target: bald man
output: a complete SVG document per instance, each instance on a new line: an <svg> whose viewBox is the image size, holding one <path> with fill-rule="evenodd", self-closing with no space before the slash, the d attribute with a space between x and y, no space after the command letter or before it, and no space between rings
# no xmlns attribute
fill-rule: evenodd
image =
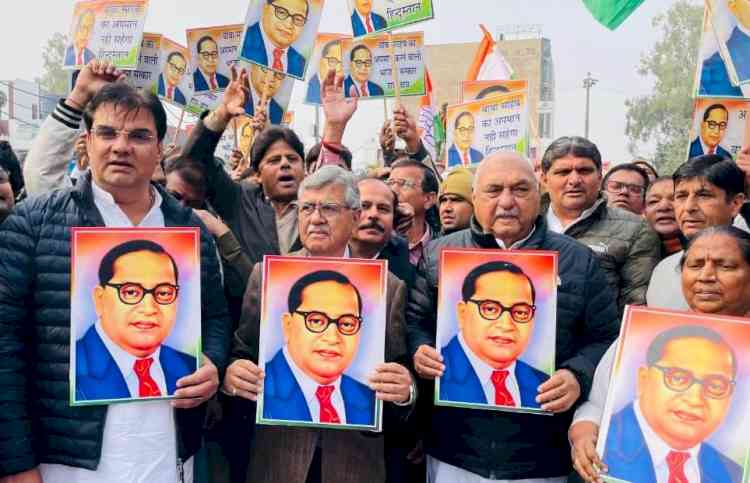
<svg viewBox="0 0 750 483"><path fill-rule="evenodd" d="M407 326L415 367L420 377L429 380L443 376L447 363L435 349L437 342L444 346L447 340L435 341L439 254L443 248L548 250L559 253L559 271L557 309L556 369L552 376L538 386L535 401L544 410L554 414L551 418L514 412L487 412L482 410L435 407L432 413L433 421L424 440L431 482L442 483L459 481L471 483L492 479L501 481L524 480L564 482L571 464L565 430L572 417L571 409L582 394L588 394L595 367L605 350L616 337L619 325L614 293L608 287L604 275L590 250L571 239L547 230L545 217L540 216L540 190L531 163L514 153L498 153L483 160L477 170L472 195L475 210L469 229L450 234L428 244L407 308ZM476 382L496 393L509 392L504 379L493 375L509 372L513 367L495 367L480 359L472 362L480 367ZM469 373L468 368L453 366L450 373Z"/></svg>

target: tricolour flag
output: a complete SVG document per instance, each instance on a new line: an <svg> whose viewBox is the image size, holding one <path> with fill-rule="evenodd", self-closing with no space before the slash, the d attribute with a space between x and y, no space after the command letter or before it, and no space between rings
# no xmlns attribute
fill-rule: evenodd
<svg viewBox="0 0 750 483"><path fill-rule="evenodd" d="M502 54L494 39L484 25L480 25L484 35L467 74L466 81L485 80L510 80L513 74L513 70Z"/></svg>
<svg viewBox="0 0 750 483"><path fill-rule="evenodd" d="M418 125L422 142L425 148L429 153L433 160L437 162L437 144L445 140L445 130L440 116L439 109L437 105L429 71L425 68L425 95L421 97Z"/></svg>

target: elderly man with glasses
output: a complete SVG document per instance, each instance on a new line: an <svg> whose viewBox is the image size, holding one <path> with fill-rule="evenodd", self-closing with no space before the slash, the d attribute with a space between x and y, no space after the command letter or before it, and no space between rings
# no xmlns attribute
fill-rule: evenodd
<svg viewBox="0 0 750 483"><path fill-rule="evenodd" d="M385 481L384 439L381 435L316 429L258 426L253 444L248 480L261 483L282 481L291 483L322 482L352 483ZM348 258L350 237L360 218L360 192L353 174L337 166L325 166L306 178L300 186L298 195L299 217L299 233L304 249L290 255ZM407 353L404 314L406 291L405 284L389 272L387 287L387 314L385 364L379 366L368 382L376 398L393 403L385 406L384 427L401 422L415 402L416 389L410 372ZM251 275L245 297L241 322L236 334L232 351L232 362L223 386L224 393L255 401L259 392L268 386L271 373L265 374L257 366L260 317L261 265L257 263ZM317 320L306 320L306 326L316 328Z"/></svg>

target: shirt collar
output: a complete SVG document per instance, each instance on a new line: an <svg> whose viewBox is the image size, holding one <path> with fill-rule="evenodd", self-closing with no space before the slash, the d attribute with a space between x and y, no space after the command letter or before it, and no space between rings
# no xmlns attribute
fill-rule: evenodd
<svg viewBox="0 0 750 483"><path fill-rule="evenodd" d="M579 217L574 220L564 228L561 221L554 212L553 206L550 204L546 214L549 229L554 232L564 234L569 229L579 222L584 220L591 216L599 207L601 204L606 202L606 199L602 196L600 196L591 207L584 210Z"/></svg>
<svg viewBox="0 0 750 483"><path fill-rule="evenodd" d="M425 222L424 227L425 225L425 230L422 238L413 244L409 243L409 249L410 251L420 246L424 246L432 239L432 235L431 230L429 224Z"/></svg>
<svg viewBox="0 0 750 483"><path fill-rule="evenodd" d="M510 247L506 247L503 241L499 239L495 239L498 245L502 249L513 249L520 248L525 242L529 240L534 233L536 229L536 225L532 225L532 229L526 237L513 243Z"/></svg>
<svg viewBox="0 0 750 483"><path fill-rule="evenodd" d="M121 213L127 219L128 219L111 194L98 186L93 179L91 184L94 202L97 207L102 207L109 212L114 211ZM141 221L137 226L149 226L164 225L163 220L157 220L157 215L161 215L160 211L163 199L159 191L151 186L149 186L150 191L154 196L152 205L150 209ZM130 226L136 226L131 221ZM111 224L104 223L108 226Z"/></svg>
<svg viewBox="0 0 750 483"><path fill-rule="evenodd" d="M637 398L633 404L634 413L642 432L653 462L655 467L661 464L666 464L666 458L671 451L679 451L672 448L658 436L650 426L640 410L640 403ZM693 462L698 460L701 443L688 450L679 452L688 452Z"/></svg>
<svg viewBox="0 0 750 483"><path fill-rule="evenodd" d="M143 358L136 357L129 353L112 341L101 325L101 320L97 320L94 326L97 333L117 365L124 379L130 374L134 373L135 360L153 358L152 367L160 362L160 350L161 346L158 346L156 350L151 354ZM130 395L135 397L138 395Z"/></svg>
<svg viewBox="0 0 750 483"><path fill-rule="evenodd" d="M308 404L308 408L312 406L311 402L318 402L316 392L318 387L322 385L303 372L296 364L289 352L287 344L282 349L285 358L295 378L303 393ZM340 393L341 375L331 384L327 384L334 386L336 392Z"/></svg>
<svg viewBox="0 0 750 483"><path fill-rule="evenodd" d="M483 385L492 378L492 373L496 370L476 356L470 349L464 340L462 332L458 332L458 340L461 347L466 355L480 382ZM516 361L513 361L510 365L503 370L508 371L509 375L515 375Z"/></svg>

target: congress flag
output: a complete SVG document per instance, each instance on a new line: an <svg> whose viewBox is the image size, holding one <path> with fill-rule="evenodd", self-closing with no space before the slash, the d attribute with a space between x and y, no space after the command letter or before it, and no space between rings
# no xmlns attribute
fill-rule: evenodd
<svg viewBox="0 0 750 483"><path fill-rule="evenodd" d="M425 86L426 94L421 98L418 125L420 136L425 147L431 156L433 160L437 160L438 152L438 146L445 138L445 131L439 111L439 107L436 101L429 71L425 68Z"/></svg>
<svg viewBox="0 0 750 483"><path fill-rule="evenodd" d="M583 0L584 4L598 22L610 30L615 30L642 4L644 0Z"/></svg>
<svg viewBox="0 0 750 483"><path fill-rule="evenodd" d="M513 69L503 56L494 39L484 25L480 25L484 35L467 74L466 81L485 80L510 80L513 74Z"/></svg>

